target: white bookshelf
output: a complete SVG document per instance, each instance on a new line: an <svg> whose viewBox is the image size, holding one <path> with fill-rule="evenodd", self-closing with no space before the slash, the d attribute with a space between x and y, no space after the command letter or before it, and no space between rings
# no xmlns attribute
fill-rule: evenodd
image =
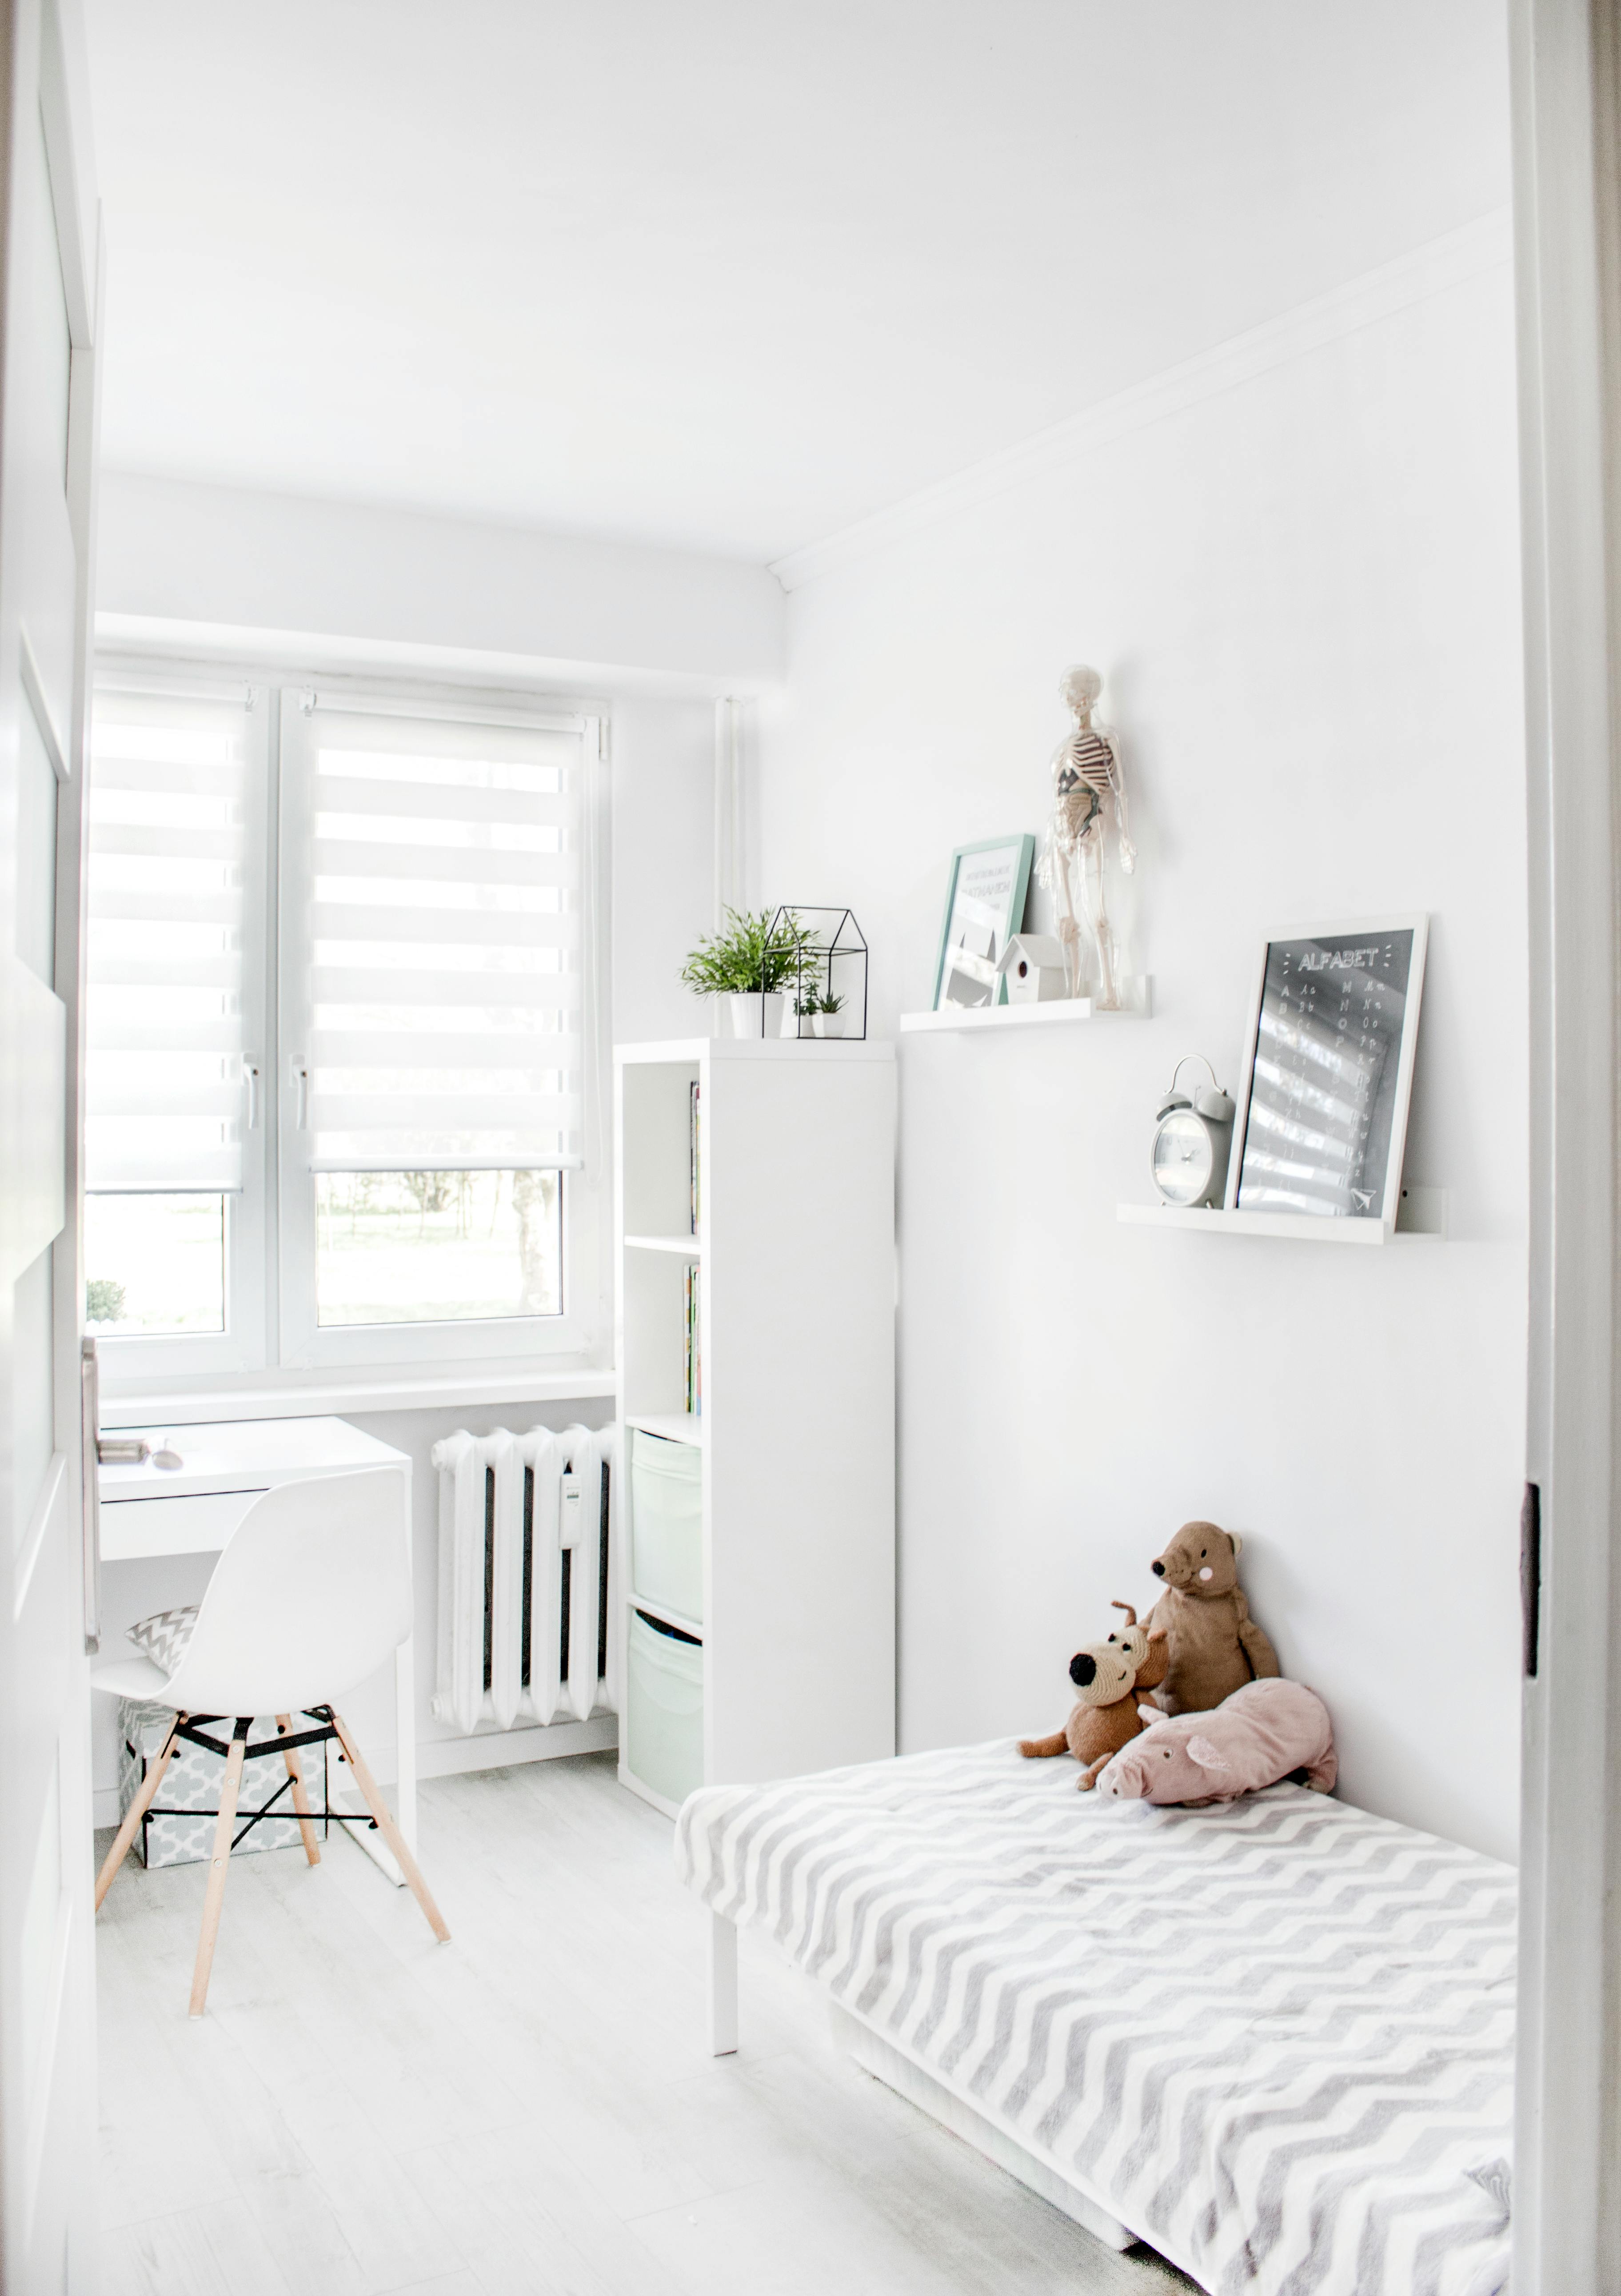
<svg viewBox="0 0 1621 2296"><path fill-rule="evenodd" d="M627 1414L621 1410L620 1416L622 1423L667 1440L683 1441L702 1447L704 1441L704 1422L701 1416L684 1411L662 1413L640 1413Z"/></svg>
<svg viewBox="0 0 1621 2296"><path fill-rule="evenodd" d="M630 1690L629 1637L638 1610L701 1644L703 1783L750 1783L892 1755L894 1750L894 1056L891 1044L694 1039L615 1047L617 1414L627 1432L617 1569L620 1682ZM702 1477L702 1618L651 1597L635 1584L631 1431L695 1447ZM704 1395L701 1418L684 1411L685 1279L697 1271ZM638 1709L628 1694L621 1711L620 1778L666 1812L679 1802L638 1774ZM698 1234L690 1233L689 1094L699 1085L701 1137Z"/></svg>

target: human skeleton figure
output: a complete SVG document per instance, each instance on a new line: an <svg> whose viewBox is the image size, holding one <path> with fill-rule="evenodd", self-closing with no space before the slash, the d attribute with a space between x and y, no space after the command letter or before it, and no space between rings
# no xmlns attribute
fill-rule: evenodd
<svg viewBox="0 0 1621 2296"><path fill-rule="evenodd" d="M1136 854L1128 833L1125 791L1117 742L1111 730L1093 723L1091 710L1102 686L1100 675L1089 666L1074 665L1064 676L1059 693L1074 718L1074 730L1056 750L1052 761L1055 803L1038 870L1039 881L1056 892L1063 908L1057 927L1065 955L1066 987L1071 996L1082 994L1086 968L1082 943L1083 928L1096 957L1099 986L1098 1009L1115 1012L1122 1004L1118 953L1104 905L1104 842L1112 809L1122 871L1131 873Z"/></svg>

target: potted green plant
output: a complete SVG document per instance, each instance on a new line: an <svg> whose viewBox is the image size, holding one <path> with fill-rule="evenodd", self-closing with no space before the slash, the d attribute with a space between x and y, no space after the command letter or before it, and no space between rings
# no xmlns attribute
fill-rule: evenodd
<svg viewBox="0 0 1621 2296"><path fill-rule="evenodd" d="M778 910L774 923L774 939L785 948L788 957L789 1010L783 1021L783 1035L793 1037L808 1037L815 1033L815 1017L821 1009L822 967L827 956L814 932L794 911L786 908Z"/></svg>
<svg viewBox="0 0 1621 2296"><path fill-rule="evenodd" d="M721 930L699 944L685 962L680 977L685 985L700 995L726 996L734 1035L740 1037L772 1037L782 1031L786 988L798 977L810 937L792 917L773 934L771 912L740 912L728 907Z"/></svg>
<svg viewBox="0 0 1621 2296"><path fill-rule="evenodd" d="M845 1000L842 996L829 993L820 996L812 1023L813 1033L817 1037L839 1038L843 1036L844 1020L843 1009Z"/></svg>

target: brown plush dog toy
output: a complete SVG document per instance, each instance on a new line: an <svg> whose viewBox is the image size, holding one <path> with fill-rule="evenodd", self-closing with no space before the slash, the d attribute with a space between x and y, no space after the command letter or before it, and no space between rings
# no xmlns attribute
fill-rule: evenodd
<svg viewBox="0 0 1621 2296"><path fill-rule="evenodd" d="M1250 1616L1245 1596L1238 1586L1237 1561L1242 1541L1211 1523L1197 1520L1183 1525L1151 1567L1166 1588L1148 1617L1148 1629L1167 1636L1168 1661L1155 1702L1167 1714L1210 1710L1251 1680L1278 1677L1281 1669L1267 1635Z"/></svg>
<svg viewBox="0 0 1621 2296"><path fill-rule="evenodd" d="M1069 1671L1078 1697L1065 1729L1043 1739L1020 1741L1020 1751L1026 1758L1051 1758L1070 1751L1083 1767L1078 1784L1082 1792L1092 1787L1105 1765L1144 1728L1137 1699L1165 1678L1168 1646L1163 1629L1151 1634L1140 1626L1132 1605L1117 1602L1111 1605L1125 1611L1128 1623L1101 1644L1082 1648L1072 1660Z"/></svg>

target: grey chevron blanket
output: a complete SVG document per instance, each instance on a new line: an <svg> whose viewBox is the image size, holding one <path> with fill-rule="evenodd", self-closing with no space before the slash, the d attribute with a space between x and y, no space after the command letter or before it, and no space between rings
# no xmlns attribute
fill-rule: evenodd
<svg viewBox="0 0 1621 2296"><path fill-rule="evenodd" d="M1515 1908L1511 1868L1294 1785L1207 1809L1164 1808L1078 1793L1072 1762L1025 1762L1007 1741L760 1786L705 1789L688 1799L677 1823L677 1871L714 1911L765 1928L832 1995L1218 2296L1494 2296L1507 2283Z"/></svg>

